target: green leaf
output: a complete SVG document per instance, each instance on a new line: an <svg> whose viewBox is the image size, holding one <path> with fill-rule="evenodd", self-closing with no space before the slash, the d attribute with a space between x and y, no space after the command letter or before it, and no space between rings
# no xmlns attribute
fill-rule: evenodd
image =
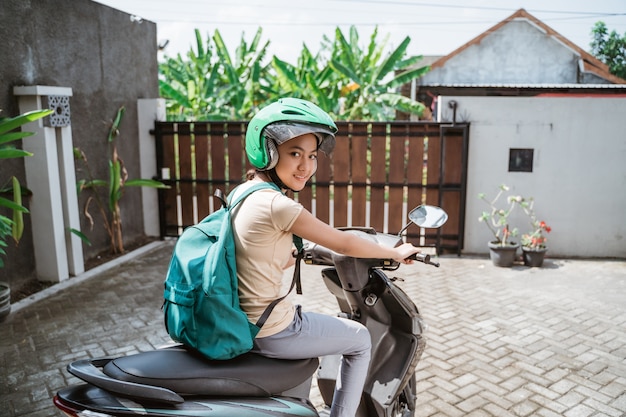
<svg viewBox="0 0 626 417"><path fill-rule="evenodd" d="M410 42L410 37L407 36L402 42L383 63L376 72L375 80L380 81L389 73L396 69L396 65L403 57Z"/></svg>
<svg viewBox="0 0 626 417"><path fill-rule="evenodd" d="M198 58L202 59L205 55L205 53L203 45L202 37L200 33L199 29L196 28L195 31L196 45L198 52Z"/></svg>
<svg viewBox="0 0 626 417"><path fill-rule="evenodd" d="M196 98L196 84L194 80L188 80L187 83L187 87L186 89L188 101L189 103L193 103Z"/></svg>
<svg viewBox="0 0 626 417"><path fill-rule="evenodd" d="M289 92L296 91L302 87L295 72L295 68L290 64L277 58L278 57L273 57L272 64L274 68L277 73L278 79L280 83L285 90Z"/></svg>
<svg viewBox="0 0 626 417"><path fill-rule="evenodd" d="M125 107L121 106L118 110L110 128L108 138L107 138L109 143L111 143L118 134L121 121L125 112Z"/></svg>
<svg viewBox="0 0 626 417"><path fill-rule="evenodd" d="M379 95L381 99L390 106L397 110L407 113L414 114L421 116L424 112L426 106L418 101L413 100L400 94L387 93Z"/></svg>
<svg viewBox="0 0 626 417"><path fill-rule="evenodd" d="M360 78L357 73L347 66L343 65L343 63L336 59L332 59L330 63L331 67L338 72L351 80L355 81L357 84L362 85Z"/></svg>
<svg viewBox="0 0 626 417"><path fill-rule="evenodd" d="M331 60L331 66L355 82L362 85L364 83L359 76L357 68L355 64L358 59L352 47L346 40L343 34L339 28L336 29L336 38L340 46L340 52L338 57L333 57ZM355 27L351 27L352 41L354 43L358 42L358 35L356 35Z"/></svg>
<svg viewBox="0 0 626 417"><path fill-rule="evenodd" d="M93 245L92 244L86 235L85 235L80 231L76 229L72 228L67 228L68 231L73 234L77 236L84 242L89 246Z"/></svg>
<svg viewBox="0 0 626 417"><path fill-rule="evenodd" d="M52 113L52 110L34 110L12 118L4 119L0 120L0 134L10 131L27 123L37 120L46 116Z"/></svg>
<svg viewBox="0 0 626 417"><path fill-rule="evenodd" d="M23 211L19 210L13 210L13 215L12 236L15 242L19 242L23 234L24 226ZM13 195L14 203L22 208L22 202L21 187L19 182L16 177L12 177Z"/></svg>
<svg viewBox="0 0 626 417"><path fill-rule="evenodd" d="M159 79L159 90L161 96L167 99L171 99L179 103L184 107L189 108L192 106L188 99L186 92L186 90L184 94L182 93L171 85Z"/></svg>
<svg viewBox="0 0 626 417"><path fill-rule="evenodd" d="M430 67L428 66L423 67L403 72L397 76L387 83L387 87L394 88L399 87L405 84L410 82L414 79L418 78L430 71Z"/></svg>
<svg viewBox="0 0 626 417"><path fill-rule="evenodd" d="M10 200L3 197L0 197L0 205L1 207L5 207L11 210L15 211L19 211L25 213L29 213L29 210L23 206L15 203L13 200Z"/></svg>
<svg viewBox="0 0 626 417"><path fill-rule="evenodd" d="M120 192L121 169L121 165L119 161L109 161L110 178L109 185L109 209L112 213L116 211L116 208L119 200Z"/></svg>
<svg viewBox="0 0 626 417"><path fill-rule="evenodd" d="M213 37L214 42L216 46L216 51L221 60L221 63L228 77L229 82L234 83L238 82L238 78L231 59L230 55L221 35L219 31L215 30Z"/></svg>
<svg viewBox="0 0 626 417"><path fill-rule="evenodd" d="M96 179L94 180L81 180L80 183L82 189L86 189L98 187L108 187L109 183L104 180Z"/></svg>
<svg viewBox="0 0 626 417"><path fill-rule="evenodd" d="M425 108L424 104L411 99L407 97L397 94L389 93L379 94L379 99L381 100L393 108L405 112L413 114L421 115Z"/></svg>
<svg viewBox="0 0 626 417"><path fill-rule="evenodd" d="M125 186L151 187L152 188L162 188L166 189L171 187L159 181L148 179L134 179L132 180L128 180L125 182Z"/></svg>
<svg viewBox="0 0 626 417"><path fill-rule="evenodd" d="M23 138L26 137L34 135L34 132L13 132L11 133L7 133L0 135L0 144L2 144L18 140Z"/></svg>
<svg viewBox="0 0 626 417"><path fill-rule="evenodd" d="M0 159L8 159L25 157L32 156L33 154L24 150L11 147L6 147L4 148L0 148Z"/></svg>

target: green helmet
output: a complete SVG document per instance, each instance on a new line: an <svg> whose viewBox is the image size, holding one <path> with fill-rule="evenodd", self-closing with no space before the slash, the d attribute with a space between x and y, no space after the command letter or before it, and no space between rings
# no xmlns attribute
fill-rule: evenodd
<svg viewBox="0 0 626 417"><path fill-rule="evenodd" d="M278 160L277 146L293 138L309 133L314 134L318 139L318 148L328 155L334 149L337 127L329 115L316 105L306 100L295 98L283 98L267 106L259 111L248 124L245 143L246 153L251 165L260 170L270 170L277 164Z"/></svg>

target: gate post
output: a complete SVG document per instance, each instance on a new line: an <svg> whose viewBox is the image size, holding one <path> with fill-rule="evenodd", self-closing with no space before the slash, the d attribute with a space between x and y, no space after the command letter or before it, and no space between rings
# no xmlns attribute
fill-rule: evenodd
<svg viewBox="0 0 626 417"><path fill-rule="evenodd" d="M80 231L80 225L70 117L69 99L72 95L72 88L43 86L15 86L14 93L18 98L20 113L47 108L53 109L54 113L48 117L25 125L22 129L36 133L33 137L23 141L23 149L34 155L24 159L27 185L33 193L30 205L37 276L39 280L57 282L63 281L71 275L77 275L84 272L84 263L82 243L79 237L70 232L69 227Z"/></svg>
<svg viewBox="0 0 626 417"><path fill-rule="evenodd" d="M157 178L157 159L155 138L153 132L155 121L165 121L166 117L165 99L158 98L156 99L139 99L137 103L139 144L140 166L140 178ZM158 193L157 189L149 187L141 187L143 212L144 232L146 236L161 236L160 223Z"/></svg>

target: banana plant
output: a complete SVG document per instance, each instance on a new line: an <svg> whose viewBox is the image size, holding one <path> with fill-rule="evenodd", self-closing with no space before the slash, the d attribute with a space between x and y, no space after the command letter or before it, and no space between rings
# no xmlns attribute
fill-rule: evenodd
<svg viewBox="0 0 626 417"><path fill-rule="evenodd" d="M24 220L23 215L29 212L27 208L22 205L22 188L20 182L15 176L11 176L5 185L0 186L0 207L4 207L10 210L12 214L12 218L0 214L0 255L5 257L6 253L4 249L7 247L6 238L11 235L17 245L23 234L24 228ZM17 148L8 144L10 143L33 135L33 132L13 131L17 128L25 124L42 118L52 113L52 110L36 110L11 118L6 118L0 119L0 159L11 159L32 156L32 153ZM0 268L4 266L4 261L0 256ZM4 194L9 194L13 197L10 199L3 197Z"/></svg>
<svg viewBox="0 0 626 417"><path fill-rule="evenodd" d="M109 130L107 141L110 148L111 158L109 162L109 181L94 178L85 153L78 148L74 149L75 158L81 160L85 166L88 178L79 180L77 187L79 193L84 190L91 190L92 193L85 203L84 213L92 229L94 224L93 216L89 212L90 204L95 201L98 207L106 230L110 240L112 254L119 254L124 253L120 203L125 191L125 187L170 188L161 182L150 179L129 179L127 171L117 149L116 140L119 135L119 128L126 108L122 106L118 110ZM108 200L104 202L97 191L100 187L108 189ZM78 235L84 240L84 235Z"/></svg>
<svg viewBox="0 0 626 417"><path fill-rule="evenodd" d="M361 50L357 29L353 25L350 29L348 41L338 27L332 40L324 36L320 52L312 54L305 44L295 66L275 56L267 66L263 63L269 44L261 42L262 29L258 29L251 43L247 43L243 35L234 55L230 54L218 30L206 43L206 48L196 28L197 52L190 51L187 58L168 59L160 65L160 90L163 97L168 98L168 120L248 120L265 104L287 95L303 98L313 101L336 118L342 120L394 120L396 111L421 115L425 105L398 93L399 87L425 74L429 67L416 67L422 56L404 57L411 38L407 37L391 54L385 55L385 49L389 36L382 42L377 40L378 32L377 27L372 34L367 49ZM214 50L209 41L213 40Z"/></svg>
<svg viewBox="0 0 626 417"><path fill-rule="evenodd" d="M213 39L223 72L222 82L228 86L225 90L226 103L231 112L230 116L231 120L242 120L250 118L259 110L259 106L269 101L272 95L271 91L272 77L269 72L270 66L263 63L270 42L266 41L261 47L262 28L259 27L250 44L246 42L243 35L232 59L219 31L215 31Z"/></svg>
<svg viewBox="0 0 626 417"><path fill-rule="evenodd" d="M166 57L164 62L159 64L159 85L160 95L166 99L166 107L168 119L179 121L214 120L224 120L229 118L229 113L226 108L223 98L226 87L222 81L221 68L218 58L213 55L213 50L208 39L205 44L198 29L195 30L197 51L190 49L185 60L179 53L176 58Z"/></svg>
<svg viewBox="0 0 626 417"><path fill-rule="evenodd" d="M339 91L336 87L338 80L337 75L327 62L321 66L319 64L324 62L320 53L313 55L305 44L297 61L297 67L274 56L272 60L272 65L276 75L275 91L277 97L288 95L309 100L315 102L324 110L335 116L339 109Z"/></svg>
<svg viewBox="0 0 626 417"><path fill-rule="evenodd" d="M190 49L185 60L179 53L176 58L168 58L159 65L160 74L159 87L161 96L167 99L168 119L193 121L202 120L243 120L249 118L258 111L259 107L272 98L272 79L269 73L269 65L263 64L270 41L261 44L262 29L260 27L249 45L243 36L232 58L218 29L212 37L204 41L198 29L195 30L197 52Z"/></svg>
<svg viewBox="0 0 626 417"><path fill-rule="evenodd" d="M383 53L389 39L389 35L381 42L377 40L378 28L374 29L366 50L361 50L359 43L359 37L356 28L352 26L349 33L349 42L339 28L336 29L334 47L330 65L335 71L343 76L343 82L339 84L344 102L342 111L339 117L346 120L374 120L379 121L392 120L396 117L393 113L397 110L413 114L421 115L424 109L423 104L404 96L397 92L400 86L420 77L430 70L427 66L416 68L416 64L424 57L414 56L405 59L406 50L410 42L410 37L406 37L397 48L385 57Z"/></svg>

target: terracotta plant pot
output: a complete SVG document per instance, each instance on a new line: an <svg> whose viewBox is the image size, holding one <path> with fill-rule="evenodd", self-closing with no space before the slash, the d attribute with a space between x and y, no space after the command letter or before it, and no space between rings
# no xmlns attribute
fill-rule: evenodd
<svg viewBox="0 0 626 417"><path fill-rule="evenodd" d="M509 243L505 245L495 242L489 242L488 246L490 250L490 258L492 262L495 266L502 267L511 267L516 259L516 255L519 244L514 242Z"/></svg>
<svg viewBox="0 0 626 417"><path fill-rule="evenodd" d="M10 313L11 308L10 299L10 288L7 282L0 282L0 322L4 321Z"/></svg>
<svg viewBox="0 0 626 417"><path fill-rule="evenodd" d="M527 249L522 246L523 257L523 261L525 266L534 267L541 267L543 263L545 255L547 251L547 248L537 249Z"/></svg>

